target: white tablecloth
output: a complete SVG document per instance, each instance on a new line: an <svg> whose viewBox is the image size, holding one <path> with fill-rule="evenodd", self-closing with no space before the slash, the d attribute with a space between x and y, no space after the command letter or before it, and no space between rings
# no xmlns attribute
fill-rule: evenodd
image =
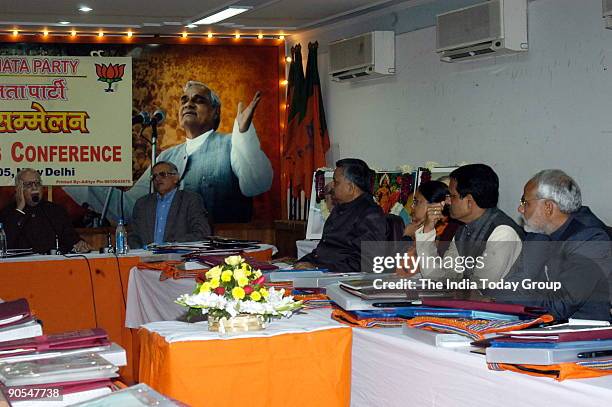
<svg viewBox="0 0 612 407"><path fill-rule="evenodd" d="M545 406L558 407L564 406L599 407L612 405L612 376L589 379L568 380L560 382L547 378L540 378L512 372L487 370L484 356L470 353L465 350L438 348L424 344L402 335L400 328L392 328L372 330L355 328L353 334L351 407L437 406L496 407L500 406L519 407Z"/></svg>
<svg viewBox="0 0 612 407"><path fill-rule="evenodd" d="M195 280L191 279L170 279L163 281L159 281L160 271L141 269L134 267L130 272L128 288L125 326L129 328L138 328L142 325L150 322L159 321L171 321L175 320L185 313L186 309L178 304L174 303L174 300L183 294L192 292L195 286Z"/></svg>
<svg viewBox="0 0 612 407"><path fill-rule="evenodd" d="M296 243L297 253L297 257L298 259L302 257L307 254L311 253L317 246L319 242L319 240L297 240Z"/></svg>
<svg viewBox="0 0 612 407"><path fill-rule="evenodd" d="M241 333L223 334L208 331L207 322L190 323L171 321L154 322L144 325L143 328L160 335L169 343L188 341L194 341L259 337L269 337L283 334L312 332L321 330L338 328L343 329L350 329L350 327L336 322L330 318L330 312L327 308L320 310L310 310L299 314L295 314L290 318L274 319L264 330Z"/></svg>
<svg viewBox="0 0 612 407"><path fill-rule="evenodd" d="M355 329L353 331L351 407L438 406L495 407L548 406L552 407L573 406L582 407L592 406L601 407L610 405L612 398L612 376L590 379L567 380L562 382L510 372L491 371L487 369L484 356L470 353L466 351L433 347L404 336L399 328L373 329ZM195 281L186 279L159 281L159 271L133 269L130 275L125 326L135 328L147 323L147 328L161 334L171 340L197 340L222 338L219 334L206 332L204 327L178 322L148 323L156 321L174 321L185 312L184 308L172 302L176 297L193 289ZM265 335L304 331L310 329L325 329L339 325L329 319L329 310L315 310L306 315L297 315L288 320L277 321L260 334Z"/></svg>

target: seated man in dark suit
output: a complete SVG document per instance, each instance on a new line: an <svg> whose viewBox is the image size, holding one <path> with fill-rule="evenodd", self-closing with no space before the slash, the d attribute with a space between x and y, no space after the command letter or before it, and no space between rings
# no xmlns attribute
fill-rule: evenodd
<svg viewBox="0 0 612 407"><path fill-rule="evenodd" d="M160 161L152 169L151 176L155 192L142 197L136 201L133 211L131 230L128 236L129 246L133 248L141 248L150 243L178 242L197 241L203 239L210 234L210 230L205 209L201 197L196 193L188 191L178 190L177 186L179 182L178 170L173 163Z"/></svg>
<svg viewBox="0 0 612 407"><path fill-rule="evenodd" d="M575 181L561 170L543 170L528 181L524 188L524 194L518 209L524 219L524 226L527 233L522 253L506 280L520 282L527 279L540 282L561 282L560 290L544 289L540 290L524 288L520 283L517 292L497 292L493 295L499 300L509 301L547 308L558 320L565 320L569 318L578 318L604 320L610 320L610 285L609 280L612 264L612 250L608 235L596 217L589 211L587 215L590 221L585 221L585 210L582 206L581 191Z"/></svg>
<svg viewBox="0 0 612 407"><path fill-rule="evenodd" d="M82 253L90 251L89 245L83 241L73 227L67 212L63 207L44 199L44 189L40 175L35 169L27 168L19 171L16 177L15 200L0 212L0 220L4 225L7 238L7 248L12 249L26 249L30 248L34 251L40 253L47 253L53 249L58 249L64 253L72 251Z"/></svg>
<svg viewBox="0 0 612 407"><path fill-rule="evenodd" d="M387 224L382 209L373 199L372 190L373 172L363 160L349 158L337 161L333 177L333 194L335 205L324 226L321 240L315 250L300 259L294 268L324 268L334 272L361 272L361 243L369 241L384 241L387 237Z"/></svg>

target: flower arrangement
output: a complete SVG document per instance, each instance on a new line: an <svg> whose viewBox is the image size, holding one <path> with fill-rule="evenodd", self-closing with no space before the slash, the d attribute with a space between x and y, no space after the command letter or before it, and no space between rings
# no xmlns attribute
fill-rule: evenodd
<svg viewBox="0 0 612 407"><path fill-rule="evenodd" d="M208 314L210 323L211 317L216 320L228 319L247 314L262 317L267 321L275 317L289 317L296 310L302 307L302 301L294 301L292 296L284 296L284 289L278 290L264 287L264 277L260 270L255 270L240 256L230 256L224 259L224 263L212 268L205 273L205 280L197 284L192 294L184 294L177 298L176 303L189 308L190 315L203 314Z"/></svg>

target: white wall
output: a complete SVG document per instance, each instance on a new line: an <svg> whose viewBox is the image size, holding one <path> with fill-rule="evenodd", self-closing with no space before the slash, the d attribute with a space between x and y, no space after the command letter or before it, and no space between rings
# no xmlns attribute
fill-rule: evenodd
<svg viewBox="0 0 612 407"><path fill-rule="evenodd" d="M396 36L396 75L392 78L356 84L330 82L327 78L327 46L320 47L319 70L323 83L323 93L332 146L329 162L346 157L362 157L373 167L392 169L404 164L416 166L431 160L445 165L463 162L484 162L494 167L500 177L500 207L514 217L524 182L534 173L543 168L562 168L574 177L582 187L584 201L608 224L612 223L612 31L604 28L601 0L538 0L529 3L529 52L518 56L451 64L440 62L435 52L435 29L431 27ZM291 39L302 43L307 60L307 42L330 37L342 38L364 26L363 20L333 28L323 28Z"/></svg>

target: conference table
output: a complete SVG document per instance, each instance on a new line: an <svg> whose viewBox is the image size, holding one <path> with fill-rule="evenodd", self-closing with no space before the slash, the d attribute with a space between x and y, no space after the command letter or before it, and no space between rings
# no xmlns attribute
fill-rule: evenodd
<svg viewBox="0 0 612 407"><path fill-rule="evenodd" d="M602 406L612 400L612 376L597 378L559 381L504 371L492 371L488 369L483 355L471 353L468 348L440 348L425 344L403 335L401 328L368 329L364 328L349 328L352 333L350 395L350 405L357 407L384 406L512 406ZM131 327L145 325L140 331L141 355L140 373L143 380L157 389L172 395L174 390L164 387L160 378L178 377L181 373L176 357L182 352L168 350L184 347L185 355L192 353L196 355L200 346L209 351L210 342L205 344L204 340L182 341L180 335L172 337L172 328L189 325L162 325L179 318L184 312L184 308L172 302L177 296L193 289L195 281L184 279L159 281L159 272L133 268L130 277L126 323ZM309 311L304 317L319 321L329 319L330 310ZM219 365L235 366L234 356L223 360L213 359ZM236 339L215 337L217 341L231 341ZM250 349L260 347L259 342L254 342ZM155 352L157 348L157 357L145 354ZM240 367L250 362L244 360ZM283 382L276 384L282 389ZM253 340L242 338L242 342ZM299 405L289 402L285 405ZM329 405L313 403L309 405Z"/></svg>
<svg viewBox="0 0 612 407"><path fill-rule="evenodd" d="M139 330L140 354L139 380L166 395L192 406L263 406L267 407L312 406L348 407L350 402L351 358L351 329L330 319L328 310L314 310L273 321L264 330L237 334L221 334L217 332L208 332L207 322L191 323L171 321L153 322L145 325Z"/></svg>
<svg viewBox="0 0 612 407"><path fill-rule="evenodd" d="M43 323L43 332L47 334L96 327L105 329L111 341L117 343L127 351L128 365L120 370L122 378L127 382L132 382L135 378L131 349L133 345L132 331L124 327L125 309L129 271L144 257L152 254L141 250L131 252L125 256L115 256L111 254L88 254L82 255L48 256L37 255L5 259L0 259L0 298L6 301L25 297L30 305L31 310Z"/></svg>

